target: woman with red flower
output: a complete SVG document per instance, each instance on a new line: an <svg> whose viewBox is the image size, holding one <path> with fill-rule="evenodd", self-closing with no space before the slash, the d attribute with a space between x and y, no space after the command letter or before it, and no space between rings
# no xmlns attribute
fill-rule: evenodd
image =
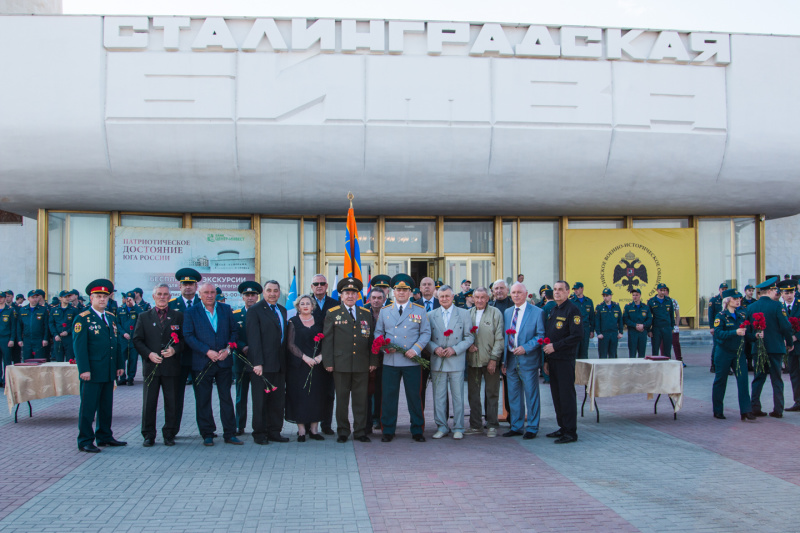
<svg viewBox="0 0 800 533"><path fill-rule="evenodd" d="M294 303L298 314L288 320L287 336L289 355L287 363L285 419L298 425L298 442L305 442L307 436L314 440L324 440L318 429L318 422L323 419L325 402L330 385L331 375L322 368L320 350L323 326L323 319L314 313L315 304L311 296L303 295Z"/></svg>

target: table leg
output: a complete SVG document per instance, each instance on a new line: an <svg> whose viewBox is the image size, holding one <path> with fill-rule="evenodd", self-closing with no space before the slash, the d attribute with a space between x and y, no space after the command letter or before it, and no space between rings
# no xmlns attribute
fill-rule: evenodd
<svg viewBox="0 0 800 533"><path fill-rule="evenodd" d="M17 404L16 407L15 411L15 415L14 422L17 423L18 421L17 416L20 404Z"/></svg>
<svg viewBox="0 0 800 533"><path fill-rule="evenodd" d="M585 385L585 393L581 409L581 417L584 417L584 408L586 401L588 393L587 387Z"/></svg>
<svg viewBox="0 0 800 533"><path fill-rule="evenodd" d="M599 423L599 407L597 406L596 399L594 401L594 405L596 413L596 423Z"/></svg>
<svg viewBox="0 0 800 533"><path fill-rule="evenodd" d="M657 414L657 405L661 395L659 394L656 398L654 405L654 414Z"/></svg>
<svg viewBox="0 0 800 533"><path fill-rule="evenodd" d="M677 420L677 413L675 410L675 405L671 397L668 397L673 408L673 420Z"/></svg>
<svg viewBox="0 0 800 533"><path fill-rule="evenodd" d="M17 423L18 421L18 414L19 408L21 404L17 404L16 407L14 415L14 422ZM27 404L29 408L29 417L32 417L32 407L30 401L28 401Z"/></svg>

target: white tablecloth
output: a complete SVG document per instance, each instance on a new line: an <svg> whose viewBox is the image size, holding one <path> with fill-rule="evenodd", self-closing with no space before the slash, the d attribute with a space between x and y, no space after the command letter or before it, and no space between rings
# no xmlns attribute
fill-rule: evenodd
<svg viewBox="0 0 800 533"><path fill-rule="evenodd" d="M639 358L635 359L608 359L576 360L575 384L586 386L587 397L594 412L594 398L643 393L648 394L648 399L652 399L654 395L667 394L673 400L675 413L681 409L683 394L683 367L681 361L652 361Z"/></svg>
<svg viewBox="0 0 800 533"><path fill-rule="evenodd" d="M6 379L5 393L8 402L9 412L13 411L14 405L24 403L32 400L65 395L78 395L80 391L80 383L77 365L66 363L52 362L34 366L6 366Z"/></svg>

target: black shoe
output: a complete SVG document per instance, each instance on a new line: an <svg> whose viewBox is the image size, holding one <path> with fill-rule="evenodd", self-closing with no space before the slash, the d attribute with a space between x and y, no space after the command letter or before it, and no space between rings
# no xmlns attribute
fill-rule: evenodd
<svg viewBox="0 0 800 533"><path fill-rule="evenodd" d="M112 439L112 440L104 442L99 442L98 441L97 446L102 447L109 446L113 447L117 447L126 446L127 442L122 441L118 441L114 439Z"/></svg>
<svg viewBox="0 0 800 533"><path fill-rule="evenodd" d="M167 446L174 446L175 444L175 442L174 437L164 437L164 444Z"/></svg>
<svg viewBox="0 0 800 533"><path fill-rule="evenodd" d="M244 435L244 430L242 429L240 429L235 431L235 436L240 436Z"/></svg>
<svg viewBox="0 0 800 533"><path fill-rule="evenodd" d="M206 446L211 447L209 446L214 446L214 442L212 437L206 437L208 438L204 438L204 440L203 445Z"/></svg>
<svg viewBox="0 0 800 533"><path fill-rule="evenodd" d="M715 373L716 371L715 365L712 364L710 367L710 373Z"/></svg>
<svg viewBox="0 0 800 533"><path fill-rule="evenodd" d="M100 449L93 444L89 444L84 446L79 447L79 451L89 453L100 453L101 451Z"/></svg>
<svg viewBox="0 0 800 533"><path fill-rule="evenodd" d="M742 414L741 415L741 420L744 421L755 421L756 417L751 413L744 413Z"/></svg>
<svg viewBox="0 0 800 533"><path fill-rule="evenodd" d="M354 439L364 443L371 442L371 440L368 436L364 435L356 438Z"/></svg>
<svg viewBox="0 0 800 533"><path fill-rule="evenodd" d="M790 407L785 409L785 411L793 412L797 412L800 411L800 404L794 404L794 405Z"/></svg>
<svg viewBox="0 0 800 533"><path fill-rule="evenodd" d="M553 442L557 443L555 444L561 444L575 442L578 440L577 436L565 435L562 436Z"/></svg>
<svg viewBox="0 0 800 533"><path fill-rule="evenodd" d="M337 438L337 443L346 443L348 439L348 437L344 436L340 436L338 437Z"/></svg>
<svg viewBox="0 0 800 533"><path fill-rule="evenodd" d="M713 414L714 418L719 419L725 419L727 418L723 415L725 414L717 413L715 413Z"/></svg>
<svg viewBox="0 0 800 533"><path fill-rule="evenodd" d="M320 441L324 441L325 439L323 436L318 433L309 433L308 435L310 439Z"/></svg>
<svg viewBox="0 0 800 533"><path fill-rule="evenodd" d="M373 432L372 428L368 428L365 430L365 434L368 435L373 434Z"/></svg>
<svg viewBox="0 0 800 533"><path fill-rule="evenodd" d="M224 442L229 444L238 445L244 445L243 441L240 440L234 436L228 439L225 439Z"/></svg>
<svg viewBox="0 0 800 533"><path fill-rule="evenodd" d="M134 384L134 380L129 380L128 382L127 380L127 385L129 386L133 386Z"/></svg>
<svg viewBox="0 0 800 533"><path fill-rule="evenodd" d="M558 438L563 436L564 434L563 430L560 429L558 430L545 435L548 438Z"/></svg>
<svg viewBox="0 0 800 533"><path fill-rule="evenodd" d="M213 438L218 438L218 434L214 433L212 435Z"/></svg>
<svg viewBox="0 0 800 533"><path fill-rule="evenodd" d="M143 443L143 447L150 447L154 446L155 442L153 438L145 438Z"/></svg>
<svg viewBox="0 0 800 533"><path fill-rule="evenodd" d="M535 433L529 432L525 432L524 436L523 434L523 439L526 440L531 440L535 438L536 438L537 434Z"/></svg>
<svg viewBox="0 0 800 533"><path fill-rule="evenodd" d="M756 417L766 417L767 415L768 414L764 412L759 409L753 409L752 414Z"/></svg>
<svg viewBox="0 0 800 533"><path fill-rule="evenodd" d="M299 435L297 438L297 442L306 442L306 436L304 435Z"/></svg>
<svg viewBox="0 0 800 533"><path fill-rule="evenodd" d="M523 435L523 433L515 430L511 430L502 434L503 437L510 437L519 436Z"/></svg>
<svg viewBox="0 0 800 533"><path fill-rule="evenodd" d="M775 418L782 418L783 416L782 412L773 411L769 413L769 416Z"/></svg>
<svg viewBox="0 0 800 533"><path fill-rule="evenodd" d="M254 440L254 443L258 445L268 445L269 443L268 439L256 439L258 440Z"/></svg>
<svg viewBox="0 0 800 533"><path fill-rule="evenodd" d="M381 442L390 442L393 440L394 436L393 434L384 434L381 439Z"/></svg>
<svg viewBox="0 0 800 533"><path fill-rule="evenodd" d="M322 429L322 433L326 435L333 435L336 433L329 427L323 427Z"/></svg>
<svg viewBox="0 0 800 533"><path fill-rule="evenodd" d="M278 435L268 436L268 440L273 442L277 442L284 443L289 442L290 439L282 436L283 435L277 434Z"/></svg>
<svg viewBox="0 0 800 533"><path fill-rule="evenodd" d="M426 442L426 441L425 437L421 434L414 434L413 436L412 434L412 439L416 442Z"/></svg>

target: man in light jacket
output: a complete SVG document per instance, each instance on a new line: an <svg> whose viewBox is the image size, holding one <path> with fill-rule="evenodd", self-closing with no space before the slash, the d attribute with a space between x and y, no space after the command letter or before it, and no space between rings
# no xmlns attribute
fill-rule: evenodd
<svg viewBox="0 0 800 533"><path fill-rule="evenodd" d="M496 437L498 425L498 405L501 374L500 368L504 347L504 318L499 309L488 305L490 295L485 287L475 289L473 295L475 306L469 310L473 329L477 327L473 334L475 343L468 348L466 356L468 368L468 399L470 407L470 426L464 433L469 434L482 434L481 405L481 380L485 381L486 417L488 426L487 437Z"/></svg>

